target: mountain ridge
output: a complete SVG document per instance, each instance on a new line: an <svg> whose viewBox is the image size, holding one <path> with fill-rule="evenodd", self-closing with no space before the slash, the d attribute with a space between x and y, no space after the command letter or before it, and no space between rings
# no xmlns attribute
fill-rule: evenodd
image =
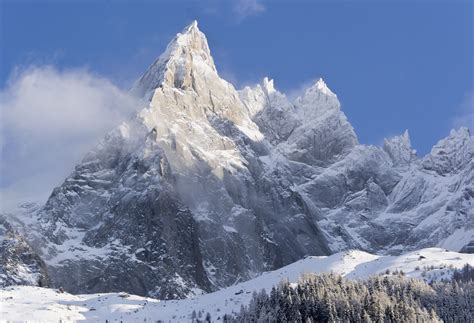
<svg viewBox="0 0 474 323"><path fill-rule="evenodd" d="M275 88L273 80L263 79L262 84L237 91L234 86L219 77L205 36L194 21L172 40L165 51L134 85L132 92L143 97L148 103L133 117L106 135L83 159L61 185L55 188L44 206L18 215L12 222L46 264L52 284L73 293L90 293L124 290L131 293L164 299L181 298L212 291L250 279L262 272L279 268L309 255L320 256L355 248L379 253L394 254L430 246L440 246L461 250L474 240L474 161L474 141L468 129L461 128L442 140L423 158L417 157L411 146L408 133L385 141L383 147L360 144L352 126L343 112L337 97L321 78L293 102ZM462 242L453 238L462 232ZM70 281L71 272L77 281Z"/></svg>

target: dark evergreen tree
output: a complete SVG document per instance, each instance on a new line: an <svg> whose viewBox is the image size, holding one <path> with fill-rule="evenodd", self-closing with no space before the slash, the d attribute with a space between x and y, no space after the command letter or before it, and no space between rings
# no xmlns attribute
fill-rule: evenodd
<svg viewBox="0 0 474 323"><path fill-rule="evenodd" d="M286 281L282 282L271 290L269 294L264 291L254 294L249 305L241 308L240 314L232 318L237 322L362 322L373 323L404 322L474 322L474 284L471 267L466 267L454 273L452 281L444 281L436 282L430 285L420 280L407 278L401 275L372 277L364 281L356 281L348 280L334 274L306 275L295 285L290 284ZM226 317L226 321L230 323L230 317Z"/></svg>

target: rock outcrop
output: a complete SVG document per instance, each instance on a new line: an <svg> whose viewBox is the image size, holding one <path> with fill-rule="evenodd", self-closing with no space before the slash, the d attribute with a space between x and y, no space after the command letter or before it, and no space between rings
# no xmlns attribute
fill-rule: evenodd
<svg viewBox="0 0 474 323"><path fill-rule="evenodd" d="M273 81L266 78L259 85L238 91L218 74L205 37L194 22L175 37L166 50L134 85L132 92L142 97L146 103L133 118L118 126L88 153L63 184L55 189L44 206L26 216L30 219L17 227L27 241L35 241L31 259L19 259L25 264L36 263L43 278L46 267L53 284L75 293L122 291L161 298L182 298L218 289L253 277L261 272L278 268L309 255L325 255L351 248L389 254L432 246L467 250L474 239L474 184L473 139L467 128L461 128L439 142L428 156L419 159L411 146L408 133L386 140L383 147L361 145L336 96L321 79L317 81L293 102L275 88ZM10 238L4 238L3 246L32 253L27 245L10 247Z"/></svg>

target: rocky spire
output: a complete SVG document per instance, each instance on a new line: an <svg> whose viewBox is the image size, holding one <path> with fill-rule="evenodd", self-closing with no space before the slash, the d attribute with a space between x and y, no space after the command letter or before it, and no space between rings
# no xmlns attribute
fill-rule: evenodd
<svg viewBox="0 0 474 323"><path fill-rule="evenodd" d="M336 96L328 87L324 80L321 78L319 78L315 84L307 90L310 91L317 91L325 95L330 96Z"/></svg>
<svg viewBox="0 0 474 323"><path fill-rule="evenodd" d="M426 169L433 170L442 175L449 173L455 172L466 165L472 162L474 158L474 140L470 133L469 129L465 127L462 127L457 130L451 130L449 136L441 140L434 146L429 154L423 159L423 167Z"/></svg>
<svg viewBox="0 0 474 323"><path fill-rule="evenodd" d="M276 92L276 90L274 86L274 80L267 77L264 77L261 84L262 88L265 92L267 95L267 96L275 92Z"/></svg>
<svg viewBox="0 0 474 323"><path fill-rule="evenodd" d="M321 78L307 88L302 96L298 97L295 101L295 105L299 111L299 113L303 115L304 119L309 120L315 117L319 116L323 114L329 110L335 110L339 111L340 105L336 95L330 90L322 78Z"/></svg>
<svg viewBox="0 0 474 323"><path fill-rule="evenodd" d="M412 149L409 135L408 130L404 130L406 131L401 135L392 137L393 138L384 139L384 143L383 148L386 153L390 156L395 166L405 166L410 164L410 162L416 158L416 151Z"/></svg>
<svg viewBox="0 0 474 323"><path fill-rule="evenodd" d="M157 58L144 74L134 85L132 89L132 93L140 97L144 97L150 101L154 90L164 84L174 87L184 89L192 87L193 79L193 75L205 75L209 73L217 74L216 68L212 57L210 51L206 37L199 29L197 21L193 21L190 25L186 26L181 33L178 33L168 45L164 53Z"/></svg>

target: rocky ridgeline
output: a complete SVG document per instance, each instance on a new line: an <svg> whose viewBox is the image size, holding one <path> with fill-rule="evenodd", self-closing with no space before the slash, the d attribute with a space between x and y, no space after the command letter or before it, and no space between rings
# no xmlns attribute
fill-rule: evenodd
<svg viewBox="0 0 474 323"><path fill-rule="evenodd" d="M383 147L361 145L336 96L321 79L293 102L276 89L272 80L265 78L261 84L238 91L218 74L205 36L194 22L174 38L163 53L134 85L132 92L148 102L133 118L118 126L90 151L61 186L55 188L45 205L37 210L18 212L16 219L30 219L17 227L45 265L52 284L73 293L120 291L162 298L181 298L218 289L253 277L260 272L278 268L309 255L325 255L352 248L387 254L434 246L440 246L458 251L472 243L474 230L474 141L467 128L453 130L447 138L440 141L427 156L419 158L411 146L408 133L385 140Z"/></svg>

